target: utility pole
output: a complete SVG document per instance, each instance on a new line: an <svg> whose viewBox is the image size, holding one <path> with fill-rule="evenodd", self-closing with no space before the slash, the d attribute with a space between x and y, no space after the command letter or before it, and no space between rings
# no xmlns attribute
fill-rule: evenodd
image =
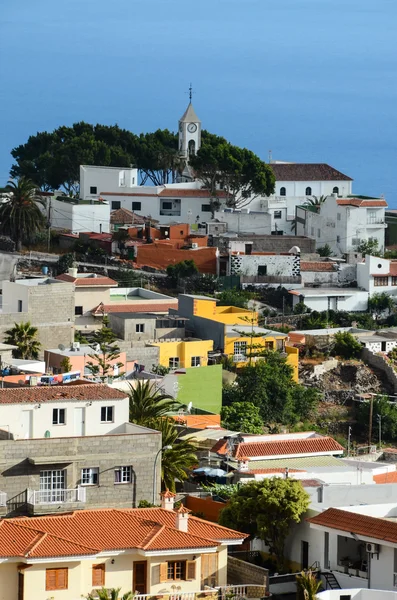
<svg viewBox="0 0 397 600"><path fill-rule="evenodd" d="M347 449L347 453L348 457L350 456L351 442L351 426L348 427L348 432Z"/></svg>
<svg viewBox="0 0 397 600"><path fill-rule="evenodd" d="M379 450L381 450L381 428L382 418L380 414L378 414L377 417L378 424L379 430Z"/></svg>
<svg viewBox="0 0 397 600"><path fill-rule="evenodd" d="M373 396L372 394L370 402L369 421L369 431L368 442L369 448L370 450L372 439L372 434L373 414Z"/></svg>
<svg viewBox="0 0 397 600"><path fill-rule="evenodd" d="M47 246L48 252L50 251L51 233L51 198L49 198L48 213L48 242Z"/></svg>
<svg viewBox="0 0 397 600"><path fill-rule="evenodd" d="M285 298L283 294L282 301L282 327L284 328L285 311Z"/></svg>

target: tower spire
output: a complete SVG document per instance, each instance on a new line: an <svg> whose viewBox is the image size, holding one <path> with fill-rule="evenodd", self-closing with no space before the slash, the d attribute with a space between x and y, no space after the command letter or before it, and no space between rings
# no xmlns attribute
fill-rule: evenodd
<svg viewBox="0 0 397 600"><path fill-rule="evenodd" d="M192 101L193 92L192 83L190 83L189 90L189 100L191 104Z"/></svg>

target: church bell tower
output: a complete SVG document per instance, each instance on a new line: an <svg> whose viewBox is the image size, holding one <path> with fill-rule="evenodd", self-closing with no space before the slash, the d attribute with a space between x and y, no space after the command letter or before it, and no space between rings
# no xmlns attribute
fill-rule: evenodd
<svg viewBox="0 0 397 600"><path fill-rule="evenodd" d="M189 91L189 104L185 112L179 121L179 148L180 154L188 160L190 156L195 155L201 146L201 121L196 114L192 104L192 87L190 84Z"/></svg>

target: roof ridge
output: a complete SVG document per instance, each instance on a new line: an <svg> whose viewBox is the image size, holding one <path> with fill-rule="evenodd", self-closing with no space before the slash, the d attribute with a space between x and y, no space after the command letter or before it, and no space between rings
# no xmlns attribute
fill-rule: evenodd
<svg viewBox="0 0 397 600"><path fill-rule="evenodd" d="M166 526L156 522L152 530L144 539L141 543L139 547L143 548L141 549L146 549L159 535L164 530Z"/></svg>
<svg viewBox="0 0 397 600"><path fill-rule="evenodd" d="M37 532L36 538L32 541L32 542L25 550L25 552L24 556L26 557L47 537L47 533L43 532Z"/></svg>

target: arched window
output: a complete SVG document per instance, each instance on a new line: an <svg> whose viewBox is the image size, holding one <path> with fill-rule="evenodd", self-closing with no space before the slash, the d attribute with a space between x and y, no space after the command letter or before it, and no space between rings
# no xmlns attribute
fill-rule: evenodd
<svg viewBox="0 0 397 600"><path fill-rule="evenodd" d="M339 189L336 185L333 189L333 193L339 194Z"/></svg>
<svg viewBox="0 0 397 600"><path fill-rule="evenodd" d="M286 196L286 189L285 187L281 187L280 190L280 196Z"/></svg>
<svg viewBox="0 0 397 600"><path fill-rule="evenodd" d="M308 196L312 195L312 189L311 187L307 187L305 193L306 196Z"/></svg>
<svg viewBox="0 0 397 600"><path fill-rule="evenodd" d="M190 156L193 155L195 155L195 142L194 140L190 140L188 144L188 151Z"/></svg>

